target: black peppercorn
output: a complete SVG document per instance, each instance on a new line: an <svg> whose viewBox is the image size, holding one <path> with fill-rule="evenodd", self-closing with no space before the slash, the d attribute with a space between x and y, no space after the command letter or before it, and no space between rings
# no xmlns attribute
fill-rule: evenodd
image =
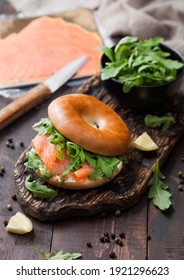
<svg viewBox="0 0 184 280"><path fill-rule="evenodd" d="M13 139L10 137L9 139L8 137L8 142L11 143L13 143Z"/></svg>
<svg viewBox="0 0 184 280"><path fill-rule="evenodd" d="M5 172L5 169L2 165L0 168L0 176L3 177Z"/></svg>
<svg viewBox="0 0 184 280"><path fill-rule="evenodd" d="M118 235L123 239L125 238L125 234L126 233L122 232Z"/></svg>
<svg viewBox="0 0 184 280"><path fill-rule="evenodd" d="M110 239L108 235L106 238L105 236L105 242L110 243Z"/></svg>
<svg viewBox="0 0 184 280"><path fill-rule="evenodd" d="M115 239L115 243L119 245L119 244L121 240L117 237Z"/></svg>
<svg viewBox="0 0 184 280"><path fill-rule="evenodd" d="M114 241L115 237L115 233L111 233L111 237Z"/></svg>
<svg viewBox="0 0 184 280"><path fill-rule="evenodd" d="M0 172L3 173L5 173L5 169L2 165L0 168Z"/></svg>
<svg viewBox="0 0 184 280"><path fill-rule="evenodd" d="M6 148L7 146L9 149L10 145L10 144L7 140L6 144Z"/></svg>
<svg viewBox="0 0 184 280"><path fill-rule="evenodd" d="M22 142L20 142L20 146L23 147L24 147L24 143Z"/></svg>
<svg viewBox="0 0 184 280"><path fill-rule="evenodd" d="M15 149L15 147L13 143L13 139L11 137L7 139L9 140L6 141L6 145L8 148Z"/></svg>
<svg viewBox="0 0 184 280"><path fill-rule="evenodd" d="M101 237L100 240L101 243L105 243L105 237Z"/></svg>
<svg viewBox="0 0 184 280"><path fill-rule="evenodd" d="M7 142L6 141L6 145L8 148L15 149L15 148L14 144Z"/></svg>
<svg viewBox="0 0 184 280"><path fill-rule="evenodd" d="M148 234L146 238L148 239L146 240L151 240L151 236L149 235Z"/></svg>
<svg viewBox="0 0 184 280"><path fill-rule="evenodd" d="M87 242L87 247L90 248L92 247L92 244L89 242Z"/></svg>
<svg viewBox="0 0 184 280"><path fill-rule="evenodd" d="M3 224L4 222L4 226L7 226L8 225L8 221L6 220L4 220Z"/></svg>
<svg viewBox="0 0 184 280"><path fill-rule="evenodd" d="M118 245L122 247L124 245L122 240L120 240Z"/></svg>
<svg viewBox="0 0 184 280"><path fill-rule="evenodd" d="M15 202L17 199L16 194L14 194L13 196L12 194L12 198Z"/></svg>

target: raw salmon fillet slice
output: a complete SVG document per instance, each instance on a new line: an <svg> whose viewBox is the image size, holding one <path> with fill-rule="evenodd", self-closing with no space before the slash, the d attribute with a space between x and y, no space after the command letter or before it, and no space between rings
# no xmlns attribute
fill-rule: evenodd
<svg viewBox="0 0 184 280"><path fill-rule="evenodd" d="M77 76L86 76L99 73L100 69L100 62L101 52L96 48L103 44L99 36L94 32L90 32L76 24L67 22L60 18L42 17L34 20L18 33L11 34L5 38L0 40L0 86L14 85L26 82L31 83L42 81L58 71L68 63L81 56L88 54L90 57L84 66L78 71Z"/></svg>

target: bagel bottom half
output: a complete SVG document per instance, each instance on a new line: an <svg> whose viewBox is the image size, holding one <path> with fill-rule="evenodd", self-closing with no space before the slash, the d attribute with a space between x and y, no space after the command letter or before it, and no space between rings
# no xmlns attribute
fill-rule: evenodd
<svg viewBox="0 0 184 280"><path fill-rule="evenodd" d="M46 181L50 184L57 187L66 189L77 190L89 189L99 187L105 184L106 184L115 178L120 172L123 166L123 162L121 162L118 166L118 168L116 172L114 172L114 173L110 180L104 179L106 178L94 179L88 179L83 182L78 182L73 179L72 176L67 178L61 185L59 181L59 177L56 175ZM38 171L39 172L35 172L40 176L43 175Z"/></svg>

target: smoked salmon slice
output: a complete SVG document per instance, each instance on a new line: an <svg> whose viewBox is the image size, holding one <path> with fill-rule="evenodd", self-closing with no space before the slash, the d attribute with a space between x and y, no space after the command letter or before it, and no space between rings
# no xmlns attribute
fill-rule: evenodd
<svg viewBox="0 0 184 280"><path fill-rule="evenodd" d="M51 173L58 174L62 174L64 171L66 166L70 164L70 162L69 158L66 157L65 152L63 149L62 152L63 155L61 159L57 158L58 152L54 144L50 143L47 139L48 135L41 135L39 134L35 136L35 137L32 141L32 143L36 153L37 153L43 162L45 166Z"/></svg>
<svg viewBox="0 0 184 280"><path fill-rule="evenodd" d="M57 158L58 152L54 144L50 143L48 139L47 139L49 135L47 134L43 135L39 134L38 133L32 141L32 144L36 153L38 154L47 169L52 173L56 175L60 175L64 172L66 167L70 165L70 160L66 155L66 150L62 148L62 158ZM81 168L74 172L70 172L69 176L73 176L73 177L76 182L84 182L88 177L94 170L94 168L91 168L87 162L85 162L82 166Z"/></svg>
<svg viewBox="0 0 184 280"><path fill-rule="evenodd" d="M88 54L90 57L86 64L78 71L77 76L86 76L96 74L100 72L100 63L101 51L97 49L102 43L101 39L95 32L91 32L74 23L67 22L60 18L42 17L34 20L18 33L9 34L6 38L0 40L0 87L6 86L19 85L29 83L41 82L58 71L68 63L81 56Z"/></svg>
<svg viewBox="0 0 184 280"><path fill-rule="evenodd" d="M76 182L79 182L77 183L81 182L81 183L86 181L88 177L94 170L94 168L91 168L86 162L81 168L77 170L72 174Z"/></svg>

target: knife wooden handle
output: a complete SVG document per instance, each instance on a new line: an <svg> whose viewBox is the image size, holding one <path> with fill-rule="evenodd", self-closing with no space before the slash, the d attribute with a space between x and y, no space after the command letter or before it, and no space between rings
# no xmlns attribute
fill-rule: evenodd
<svg viewBox="0 0 184 280"><path fill-rule="evenodd" d="M38 85L34 87L20 97L16 99L2 109L0 111L0 130L1 130L28 111L45 99L51 95L51 92L49 88L43 84L38 84Z"/></svg>

